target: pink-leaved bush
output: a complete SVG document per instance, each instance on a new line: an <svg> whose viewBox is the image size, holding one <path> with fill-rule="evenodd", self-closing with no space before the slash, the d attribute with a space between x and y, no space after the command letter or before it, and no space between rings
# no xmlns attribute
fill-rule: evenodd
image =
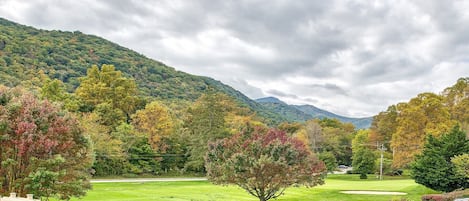
<svg viewBox="0 0 469 201"><path fill-rule="evenodd" d="M300 140L293 137L288 136L285 132L273 129L267 130L258 129L253 131L241 133L219 141L209 144L209 150L205 158L207 174L209 180L216 184L235 184L246 190L250 194L256 197L261 201L272 199L282 195L285 189L293 185L303 185L308 187L323 184L323 180L326 169L324 163L317 158Z"/></svg>

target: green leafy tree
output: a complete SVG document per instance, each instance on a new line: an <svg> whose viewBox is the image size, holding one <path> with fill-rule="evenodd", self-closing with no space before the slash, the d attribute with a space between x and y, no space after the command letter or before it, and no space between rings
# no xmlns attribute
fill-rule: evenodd
<svg viewBox="0 0 469 201"><path fill-rule="evenodd" d="M96 104L94 111L92 112L97 115L99 119L98 123L109 128L110 131L114 131L118 126L125 122L126 122L126 115L120 109L116 108L114 108L111 104L107 103L102 103L97 105Z"/></svg>
<svg viewBox="0 0 469 201"><path fill-rule="evenodd" d="M188 169L201 172L204 171L204 157L207 150L207 142L223 138L228 136L229 132L225 124L225 118L233 106L233 104L229 98L225 95L209 90L208 92L200 97L188 111L190 117L185 122L189 137L189 161L185 164Z"/></svg>
<svg viewBox="0 0 469 201"><path fill-rule="evenodd" d="M81 117L80 122L85 132L91 140L95 157L94 164L93 162L94 175L100 176L111 175L115 175L122 174L124 169L123 164L125 161L127 156L123 150L123 146L127 146L127 144L124 144L118 137L111 135L111 129L109 126L103 125L103 121L104 121L96 111L95 112L83 114Z"/></svg>
<svg viewBox="0 0 469 201"><path fill-rule="evenodd" d="M23 197L28 191L36 191L42 196L52 196L67 200L74 196L81 197L90 188L89 181L89 170L92 160L89 142L78 122L73 116L47 101L42 101L18 88L11 89L0 86L0 183L0 193L4 195L10 192L16 192ZM53 185L58 182L61 185Z"/></svg>
<svg viewBox="0 0 469 201"><path fill-rule="evenodd" d="M367 174L372 173L374 169L374 165L376 157L373 152L369 147L369 139L368 141L369 131L367 130L359 130L356 135L352 142L353 157L352 158L352 164L354 171L355 172L360 174L360 178L362 179L366 179L367 177L366 173Z"/></svg>
<svg viewBox="0 0 469 201"><path fill-rule="evenodd" d="M266 132L260 132L256 131L237 134L229 138L209 144L209 150L205 158L208 179L216 184L235 184L246 190L250 194L262 201L276 198L283 194L284 190L291 185L304 185L310 187L323 183L323 178L325 171L325 167L323 163L315 157L302 141L289 136L284 132L276 130L269 130Z"/></svg>
<svg viewBox="0 0 469 201"><path fill-rule="evenodd" d="M429 188L440 191L449 192L457 189L469 187L469 182L465 177L461 177L458 173L455 165L451 163L451 159L456 156L469 153L469 140L467 140L465 132L461 131L457 125L451 131L444 133L441 137L437 138L429 134L422 153L416 156L416 160L411 166L411 175L417 183L421 184Z"/></svg>
<svg viewBox="0 0 469 201"><path fill-rule="evenodd" d="M328 151L333 153L337 160L339 164L351 165L351 160L352 154L351 143L353 138L353 134L355 131L355 127L350 123L343 123L336 119L331 119L325 118L318 121L322 129L322 143L318 144L320 148L320 152L323 151Z"/></svg>
<svg viewBox="0 0 469 201"><path fill-rule="evenodd" d="M116 71L114 66L103 64L100 69L95 65L88 69L86 77L81 78L80 86L77 89L75 93L79 97L87 104L95 106L104 103L108 103L114 108L120 110L129 117L136 110L139 103L137 86L134 80L124 77L120 71Z"/></svg>
<svg viewBox="0 0 469 201"><path fill-rule="evenodd" d="M153 174L157 174L160 169L160 164L159 160L156 160L157 154L153 149L146 138L140 138L140 140L135 143L129 150L129 164L130 162L129 172L133 174L141 174L146 173Z"/></svg>
<svg viewBox="0 0 469 201"><path fill-rule="evenodd" d="M323 161L325 163L327 171L329 172L333 172L338 166L337 160L332 152L323 152L318 154L319 159Z"/></svg>
<svg viewBox="0 0 469 201"><path fill-rule="evenodd" d="M58 169L65 161L59 154L53 158L47 160L42 163L40 167L33 173L28 176L30 180L30 184L27 184L26 187L29 191L31 193L38 197L44 197L47 201L54 193L55 189L60 187L59 177L64 175L65 171Z"/></svg>
<svg viewBox="0 0 469 201"><path fill-rule="evenodd" d="M381 171L381 166L382 164L382 171L384 175L394 175L392 167L392 159L386 157L386 156L383 158L383 162L381 163L381 158L378 157L375 161L375 165L374 170L377 174L378 173Z"/></svg>

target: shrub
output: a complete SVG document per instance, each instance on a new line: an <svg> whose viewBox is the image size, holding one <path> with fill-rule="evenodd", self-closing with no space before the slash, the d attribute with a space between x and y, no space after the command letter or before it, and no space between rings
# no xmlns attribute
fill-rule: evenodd
<svg viewBox="0 0 469 201"><path fill-rule="evenodd" d="M367 179L367 174L361 173L360 175L360 179Z"/></svg>
<svg viewBox="0 0 469 201"><path fill-rule="evenodd" d="M312 187L316 185L323 184L323 180L326 170L324 163L317 158L314 154L308 150L303 142L295 138L288 136L285 132L272 129L267 131L257 129L254 131L250 131L238 134L209 144L209 148L205 158L206 164L207 176L209 180L216 184L236 184L261 201L266 201L277 197L283 194L285 188L295 185L295 186L304 185L308 187Z"/></svg>
<svg viewBox="0 0 469 201"><path fill-rule="evenodd" d="M458 198L460 198L469 197L469 189L465 189L467 190L459 190L448 193L442 194L433 194L423 195L421 200L424 201L452 201Z"/></svg>
<svg viewBox="0 0 469 201"><path fill-rule="evenodd" d="M444 201L444 199L442 198L444 198L442 194L429 194L427 195L423 195L421 200L424 201Z"/></svg>

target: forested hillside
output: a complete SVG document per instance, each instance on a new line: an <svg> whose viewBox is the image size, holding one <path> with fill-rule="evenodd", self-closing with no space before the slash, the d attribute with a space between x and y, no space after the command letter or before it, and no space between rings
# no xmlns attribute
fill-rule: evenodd
<svg viewBox="0 0 469 201"><path fill-rule="evenodd" d="M170 100L174 99L190 101L194 101L204 93L209 87L233 97L241 105L245 105L272 124L286 120L276 113L272 112L253 101L238 91L216 80L206 77L192 75L178 71L160 62L148 58L136 52L96 36L84 34L78 31L72 32L38 30L32 27L22 25L0 18L0 83L9 86L15 86L37 77L40 70L53 79L59 79L65 83L68 91L71 92L79 86L78 78L86 75L86 70L93 65L112 64L118 70L123 72L125 76L135 79L141 95L155 97L162 100Z"/></svg>

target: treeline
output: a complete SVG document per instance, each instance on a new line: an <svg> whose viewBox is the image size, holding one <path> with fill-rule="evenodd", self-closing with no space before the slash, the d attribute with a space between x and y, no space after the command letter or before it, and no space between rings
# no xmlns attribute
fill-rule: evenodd
<svg viewBox="0 0 469 201"><path fill-rule="evenodd" d="M382 112L375 116L370 130L368 141L372 144L383 144L389 154L387 155L388 160L392 160L392 166L395 168L408 168L411 163L415 160L415 156L421 153L424 147L425 141L429 136L438 137L444 133L450 132L454 126L459 125L462 130L469 131L469 78L461 78L452 86L447 88L439 94L429 93L422 93L413 98L409 101L389 106L387 110Z"/></svg>
<svg viewBox="0 0 469 201"><path fill-rule="evenodd" d="M41 98L60 104L62 108L76 115L85 134L91 141L94 158L91 173L95 176L122 175L127 176L171 174L205 173L204 160L208 142L228 137L246 130L261 127L268 128L268 124L253 111L246 107L239 106L231 97L208 88L205 93L193 102L182 100L167 100L144 96L133 79L127 78L111 65L103 65L89 68L86 76L79 78L79 84L76 90L69 93L62 81L50 78L44 73L40 71L34 79L22 82L22 87L34 92ZM335 169L339 163L350 165L352 156L351 143L355 129L351 123L343 123L334 119L317 119L301 123L292 123L284 122L276 127L301 140L314 152L318 153L319 157L327 162L331 171Z"/></svg>

